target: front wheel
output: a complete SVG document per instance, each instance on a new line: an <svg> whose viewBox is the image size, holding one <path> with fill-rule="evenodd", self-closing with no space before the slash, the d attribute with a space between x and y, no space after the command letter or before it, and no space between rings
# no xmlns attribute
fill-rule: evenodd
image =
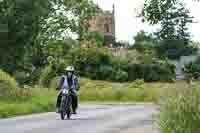
<svg viewBox="0 0 200 133"><path fill-rule="evenodd" d="M65 97L62 97L61 105L60 112L61 120L64 120L65 119L66 111L65 113L66 103L67 97L63 96Z"/></svg>
<svg viewBox="0 0 200 133"><path fill-rule="evenodd" d="M61 120L64 120L65 119L65 115L64 111L61 111L60 116L61 114Z"/></svg>
<svg viewBox="0 0 200 133"><path fill-rule="evenodd" d="M71 119L71 111L67 111L67 119Z"/></svg>
<svg viewBox="0 0 200 133"><path fill-rule="evenodd" d="M68 108L66 112L67 118L67 119L71 119L72 112L72 108L71 99L68 104Z"/></svg>

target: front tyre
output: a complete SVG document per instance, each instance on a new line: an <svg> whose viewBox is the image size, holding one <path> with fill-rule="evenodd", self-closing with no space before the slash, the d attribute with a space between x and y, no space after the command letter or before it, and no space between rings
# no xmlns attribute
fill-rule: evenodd
<svg viewBox="0 0 200 133"><path fill-rule="evenodd" d="M71 119L71 111L69 111L71 110L67 111L67 119Z"/></svg>
<svg viewBox="0 0 200 133"><path fill-rule="evenodd" d="M65 119L65 115L64 111L61 111L60 116L61 114L61 120L64 120Z"/></svg>
<svg viewBox="0 0 200 133"><path fill-rule="evenodd" d="M68 104L68 108L66 113L67 117L67 119L71 119L72 112L72 108L71 99L70 99Z"/></svg>
<svg viewBox="0 0 200 133"><path fill-rule="evenodd" d="M62 98L60 112L61 120L64 120L65 118L66 113L65 112L66 104L66 100L67 100L65 96Z"/></svg>

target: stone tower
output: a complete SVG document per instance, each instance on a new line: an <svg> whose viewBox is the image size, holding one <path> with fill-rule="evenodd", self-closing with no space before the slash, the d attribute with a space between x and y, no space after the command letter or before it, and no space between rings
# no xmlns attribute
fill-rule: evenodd
<svg viewBox="0 0 200 133"><path fill-rule="evenodd" d="M91 17L91 19L89 21L89 31L92 32L100 32L104 34L104 44L107 46L109 46L115 42L115 7L113 3L113 10L111 11L103 11L99 13L95 16Z"/></svg>

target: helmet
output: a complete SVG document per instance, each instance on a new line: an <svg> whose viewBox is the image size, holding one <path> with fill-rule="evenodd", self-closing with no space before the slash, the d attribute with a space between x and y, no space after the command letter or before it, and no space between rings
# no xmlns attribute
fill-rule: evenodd
<svg viewBox="0 0 200 133"><path fill-rule="evenodd" d="M69 66L64 70L74 72L75 70L76 69L72 66Z"/></svg>

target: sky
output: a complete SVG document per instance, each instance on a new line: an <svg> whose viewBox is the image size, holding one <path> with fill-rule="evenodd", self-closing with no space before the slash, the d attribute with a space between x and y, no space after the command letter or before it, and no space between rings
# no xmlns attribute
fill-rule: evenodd
<svg viewBox="0 0 200 133"><path fill-rule="evenodd" d="M154 27L147 24L142 23L140 19L136 17L137 13L140 12L142 6L144 2L144 0L93 0L94 2L95 3L99 5L102 9L107 10L112 10L112 6L114 3L115 7L116 27L116 34L117 40L119 40L128 41L132 43L133 42L133 38L139 31L143 30L147 32L151 32L156 31L157 27L154 26ZM195 0L183 0L186 2L188 10L189 8L193 17L194 15L194 21L197 22L189 26L190 31L192 36L192 40L196 41L200 41L200 2L195 2Z"/></svg>

